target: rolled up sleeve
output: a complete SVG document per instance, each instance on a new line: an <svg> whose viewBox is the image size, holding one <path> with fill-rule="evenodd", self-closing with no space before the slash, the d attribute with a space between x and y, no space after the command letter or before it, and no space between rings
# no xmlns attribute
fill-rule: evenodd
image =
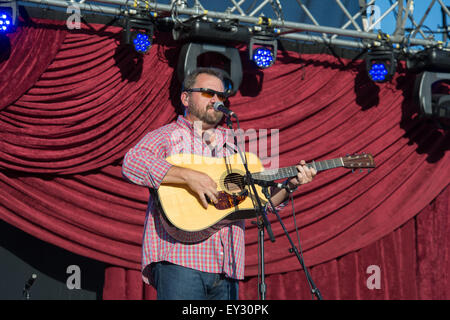
<svg viewBox="0 0 450 320"><path fill-rule="evenodd" d="M127 152L124 158L122 169L122 175L130 181L136 184L149 187L154 189L158 189L167 172L171 167L172 165L165 160L168 152L168 147L165 135L159 131L153 131L144 136L138 144Z"/></svg>
<svg viewBox="0 0 450 320"><path fill-rule="evenodd" d="M277 206L275 208L277 212L281 211L284 207L286 207L289 202L289 198ZM268 201L265 206L266 212L269 213L274 213L272 214L276 213L274 212L272 207Z"/></svg>
<svg viewBox="0 0 450 320"><path fill-rule="evenodd" d="M278 212L282 210L282 209L288 205L289 201L289 197L287 197L283 202L276 206L275 207L276 211ZM274 212L272 207L268 201L265 205L266 214L267 213L274 213L272 214L276 213ZM270 193L273 194L275 190L275 188L273 187L270 188Z"/></svg>

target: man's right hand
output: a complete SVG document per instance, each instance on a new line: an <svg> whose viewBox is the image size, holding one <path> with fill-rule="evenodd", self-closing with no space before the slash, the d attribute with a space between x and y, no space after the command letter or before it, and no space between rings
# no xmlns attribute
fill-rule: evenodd
<svg viewBox="0 0 450 320"><path fill-rule="evenodd" d="M198 195L203 205L206 209L208 206L208 202L206 196L213 202L216 203L218 202L217 197L218 197L217 184L213 179L206 174L198 171L189 170L188 175L187 184L190 188L192 190Z"/></svg>
<svg viewBox="0 0 450 320"><path fill-rule="evenodd" d="M205 210L208 206L208 202L206 198L207 196L212 202L216 203L218 202L217 198L218 194L217 188L217 184L211 177L206 174L202 172L176 166L172 166L168 171L163 179L162 183L182 183L187 184L192 191L197 194Z"/></svg>

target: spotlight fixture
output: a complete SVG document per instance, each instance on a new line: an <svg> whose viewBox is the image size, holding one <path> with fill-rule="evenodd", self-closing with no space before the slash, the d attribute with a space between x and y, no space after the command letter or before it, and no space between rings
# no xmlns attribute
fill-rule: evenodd
<svg viewBox="0 0 450 320"><path fill-rule="evenodd" d="M183 45L180 52L177 69L177 74L178 80L182 83L185 77L199 67L208 67L213 68L222 73L224 79L225 89L228 95L232 95L236 93L240 86L243 77L241 61L238 49L221 45L206 43L199 43L191 42Z"/></svg>
<svg viewBox="0 0 450 320"><path fill-rule="evenodd" d="M230 42L247 42L250 35L249 28L237 24L231 21L214 22L198 20L192 21L183 21L183 23L176 23L171 30L172 31L173 39L177 41L181 41L185 40L191 42L196 42L201 43L203 42L219 44L224 44ZM159 21L163 21L161 18Z"/></svg>
<svg viewBox="0 0 450 320"><path fill-rule="evenodd" d="M154 30L153 23L150 21L130 19L127 17L126 22L124 40L125 44L132 45L136 52L143 54L148 53L151 47Z"/></svg>
<svg viewBox="0 0 450 320"><path fill-rule="evenodd" d="M420 72L416 78L414 95L419 107L419 112L422 117L434 120L440 128L450 130L450 52L435 48L428 48L412 56L407 58L407 66L410 71Z"/></svg>
<svg viewBox="0 0 450 320"><path fill-rule="evenodd" d="M254 36L250 39L249 46L249 59L255 63L258 68L267 68L271 66L275 63L276 59L277 49L277 39L270 36Z"/></svg>
<svg viewBox="0 0 450 320"><path fill-rule="evenodd" d="M450 52L439 48L434 47L432 48L428 48L409 56L408 57L406 63L407 69L414 72L418 73L423 71L436 72L446 72L450 73Z"/></svg>
<svg viewBox="0 0 450 320"><path fill-rule="evenodd" d="M391 45L386 44L375 47L368 52L366 58L366 68L370 78L375 82L381 83L391 80L394 75L396 71L397 63L393 49Z"/></svg>
<svg viewBox="0 0 450 320"><path fill-rule="evenodd" d="M425 71L416 77L415 90L415 98L419 105L419 111L421 116L425 118L434 120L440 128L450 129L450 96L449 92L450 84L450 73L441 73Z"/></svg>
<svg viewBox="0 0 450 320"><path fill-rule="evenodd" d="M13 32L13 29L16 22L17 6L16 1L4 1L0 0L0 34L4 34Z"/></svg>

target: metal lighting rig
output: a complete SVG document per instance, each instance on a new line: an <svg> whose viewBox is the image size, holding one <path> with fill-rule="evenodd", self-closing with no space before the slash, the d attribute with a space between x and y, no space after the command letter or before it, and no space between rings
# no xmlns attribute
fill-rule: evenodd
<svg viewBox="0 0 450 320"><path fill-rule="evenodd" d="M355 1L333 0L328 3L335 3L348 20L339 27L328 26L319 24L309 8L300 0L253 0L250 12L245 12L244 7L249 0L237 0L221 1L229 6L221 12L207 6L214 5L214 1L158 0L151 1L131 0L99 0L91 1L83 0L78 1L58 0L22 0L16 1L19 6L29 6L59 10L77 5L82 13L93 13L121 18L131 17L135 19L152 19L172 25L176 28L194 21L201 21L211 23L229 25L246 29L253 34L258 34L265 23L276 31L278 38L364 49L377 39L377 33L373 30L392 12L396 18L396 30L390 37L391 43L395 46L417 46L432 47L443 43L434 39L434 35L426 35L423 24L432 6L439 4L444 12L450 17L449 9L445 6L442 0L429 0L429 7L419 22L415 21L411 13L414 7L414 0L390 1L392 5L386 10L375 16L368 14L372 8L377 8L377 0L359 0L357 12L352 12L343 2L351 4L354 11ZM288 2L292 6L294 2L308 18L309 23L285 20L283 11L286 7ZM405 34L405 24L407 20L411 21L414 27L409 34ZM323 1L319 1L324 4L323 10L329 10Z"/></svg>

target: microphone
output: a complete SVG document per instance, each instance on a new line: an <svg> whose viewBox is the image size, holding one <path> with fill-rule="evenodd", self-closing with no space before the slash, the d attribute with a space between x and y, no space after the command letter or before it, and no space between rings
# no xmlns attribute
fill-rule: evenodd
<svg viewBox="0 0 450 320"><path fill-rule="evenodd" d="M37 275L36 274L32 274L31 276L26 283L24 289L26 291L28 291L34 283L37 277Z"/></svg>
<svg viewBox="0 0 450 320"><path fill-rule="evenodd" d="M225 107L223 103L218 101L216 103L215 101L213 108L215 109L213 110L219 111L230 117L234 117L237 118L236 114L232 111Z"/></svg>

